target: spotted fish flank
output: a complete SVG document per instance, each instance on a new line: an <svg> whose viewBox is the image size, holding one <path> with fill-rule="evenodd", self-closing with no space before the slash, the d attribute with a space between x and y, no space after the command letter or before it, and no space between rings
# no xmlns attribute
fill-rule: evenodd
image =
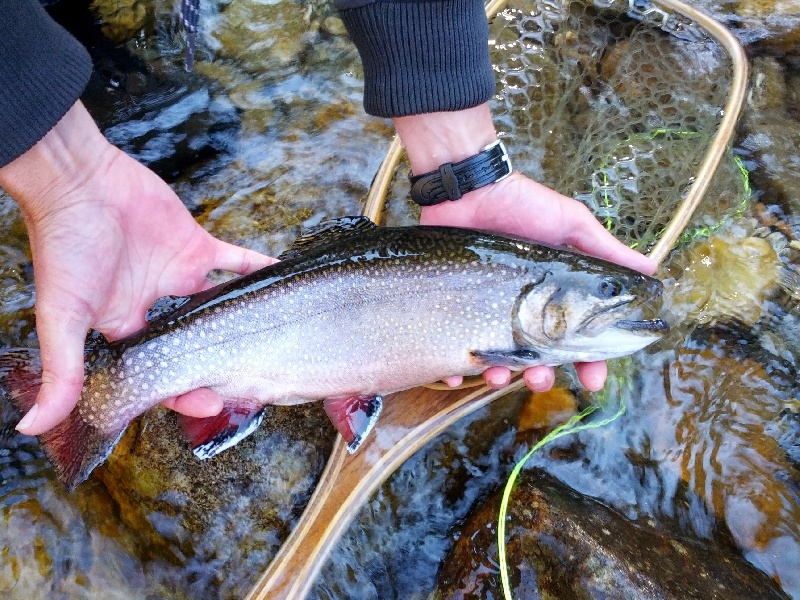
<svg viewBox="0 0 800 600"><path fill-rule="evenodd" d="M298 239L277 264L190 297L165 299L150 311L148 327L129 337L110 344L96 334L86 344L86 377L80 401L66 422L40 437L61 478L71 488L85 479L94 467L103 462L130 421L162 400L202 387L209 387L227 399L224 414L201 423L183 423L199 456L212 456L253 430L265 404L288 405L321 399L334 424L354 451L375 423L384 395L458 374L475 374L494 364L518 370L533 365L596 360L629 354L658 339L667 327L662 321L629 320L633 308L661 293L660 282L619 266L523 241L475 231L440 227L377 228L366 218L346 218L323 224ZM16 350L0 352L0 379L20 409L27 410L35 398L40 369L36 350Z"/></svg>

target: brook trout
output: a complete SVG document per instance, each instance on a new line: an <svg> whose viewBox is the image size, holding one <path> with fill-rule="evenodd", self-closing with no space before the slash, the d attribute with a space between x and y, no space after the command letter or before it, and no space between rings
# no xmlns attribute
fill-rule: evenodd
<svg viewBox="0 0 800 600"><path fill-rule="evenodd" d="M457 375L477 374L496 364L519 370L530 366L605 359L629 354L657 340L669 327L661 320L637 320L630 315L637 306L658 296L663 288L658 280L607 262L485 232L443 227L383 228L362 217L348 217L319 225L300 237L278 263L192 296L161 298L148 313L148 326L127 338L109 343L97 333L87 339L84 387L79 402L66 421L39 437L62 482L71 490L105 460L132 419L163 400L204 386L213 389L227 400L221 415L207 419L182 418L196 455L207 458L236 443L258 426L265 405L288 405L318 400L354 452L377 420L383 395ZM35 399L41 377L38 350L14 349L0 352L0 381L20 410L27 411Z"/></svg>

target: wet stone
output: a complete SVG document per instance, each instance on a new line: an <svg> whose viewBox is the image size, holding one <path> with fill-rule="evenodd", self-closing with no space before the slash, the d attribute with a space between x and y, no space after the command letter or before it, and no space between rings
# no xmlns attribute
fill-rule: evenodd
<svg viewBox="0 0 800 600"><path fill-rule="evenodd" d="M675 279L666 291L666 303L672 322L687 321L706 323L714 321L735 322L747 325L755 325L764 315L766 300L775 293L782 269L778 255L767 240L759 237L734 238L718 236L694 244L686 250L684 258L671 264L669 270Z"/></svg>
<svg viewBox="0 0 800 600"><path fill-rule="evenodd" d="M786 214L795 214L800 208L800 178L798 149L800 145L800 123L790 110L788 104L791 100L784 70L774 58L764 57L753 61L749 101L741 121L742 135L741 144L757 162L751 173L751 178L756 187L764 191L761 201L768 205L777 204Z"/></svg>
<svg viewBox="0 0 800 600"><path fill-rule="evenodd" d="M176 585L192 598L210 594L216 597L243 597L274 555L296 522L312 492L332 446L335 432L319 404L307 404L295 407L268 407L264 421L257 431L234 447L204 462L195 457L182 436L175 414L163 409L153 409L132 424L104 467L97 468L95 477L102 482L124 525L138 534L151 554L170 557L184 566L180 571L165 570L152 587Z"/></svg>
<svg viewBox="0 0 800 600"><path fill-rule="evenodd" d="M152 25L152 2L145 2L141 0L93 0L91 6L100 22L104 35L116 42L125 42L132 38L148 25Z"/></svg>
<svg viewBox="0 0 800 600"><path fill-rule="evenodd" d="M775 599L787 597L772 580L752 566L723 543L682 537L670 533L667 523L634 522L594 500L580 495L559 481L538 471L523 472L511 497L507 526L507 554L513 597L531 600L542 598L601 598L610 600L627 598L698 599ZM437 600L452 598L503 598L497 562L496 526L501 493L497 493L473 513L455 535L457 541L439 573L439 585L430 598Z"/></svg>

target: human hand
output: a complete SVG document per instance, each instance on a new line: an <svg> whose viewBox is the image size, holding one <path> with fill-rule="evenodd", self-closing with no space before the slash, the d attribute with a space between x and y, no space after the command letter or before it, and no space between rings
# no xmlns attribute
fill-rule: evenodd
<svg viewBox="0 0 800 600"><path fill-rule="evenodd" d="M458 200L423 208L420 223L427 225L443 225L479 229L517 236L561 247L569 246L579 251L629 267L649 275L655 272L657 265L653 260L626 246L603 227L585 205L537 183L517 172L501 181L470 192ZM484 104L468 110L397 118L394 123L410 158L413 174L429 173L445 162L457 162L477 153L496 138L488 106ZM607 374L606 362L600 361L575 364L580 381L590 392L603 388ZM555 379L554 368L544 366L536 366L526 369L523 376L528 387L533 391L545 391L551 388ZM505 367L493 367L484 371L484 381L493 388L503 388L510 382L511 372ZM448 378L447 383L458 385L460 378Z"/></svg>
<svg viewBox="0 0 800 600"><path fill-rule="evenodd" d="M84 340L89 328L94 328L110 339L119 339L145 326L144 314L155 299L165 295L185 295L209 286L206 276L214 268L245 274L275 261L262 255L215 239L196 222L171 189L151 171L107 142L81 104L77 102L59 123L33 148L0 170L0 183L21 206L33 254L36 295L36 322L43 368L42 385L35 404L17 427L24 434L38 435L62 421L77 403L84 382ZM198 390L164 403L182 413L197 417L216 415L222 407L222 399L210 390Z"/></svg>

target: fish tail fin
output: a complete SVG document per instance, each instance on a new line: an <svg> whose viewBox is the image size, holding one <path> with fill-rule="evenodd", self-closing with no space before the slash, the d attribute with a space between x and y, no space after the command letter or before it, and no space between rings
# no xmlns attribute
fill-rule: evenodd
<svg viewBox="0 0 800 600"><path fill-rule="evenodd" d="M69 414L67 418L52 429L39 436L40 441L60 480L70 491L87 478L93 469L104 461L111 452L121 436L124 430L110 434L103 432L83 420L77 407ZM17 410L24 414L34 405L40 387L42 371L40 358L38 349L16 349L0 350L0 387L11 400Z"/></svg>
<svg viewBox="0 0 800 600"><path fill-rule="evenodd" d="M58 478L69 491L73 491L80 483L86 480L93 470L107 459L126 429L111 433L105 432L84 421L76 407L67 418L52 429L39 437L48 457L55 468Z"/></svg>
<svg viewBox="0 0 800 600"><path fill-rule="evenodd" d="M27 413L35 402L41 383L42 369L38 350L25 348L0 349L0 385L11 400L16 409L22 413Z"/></svg>

